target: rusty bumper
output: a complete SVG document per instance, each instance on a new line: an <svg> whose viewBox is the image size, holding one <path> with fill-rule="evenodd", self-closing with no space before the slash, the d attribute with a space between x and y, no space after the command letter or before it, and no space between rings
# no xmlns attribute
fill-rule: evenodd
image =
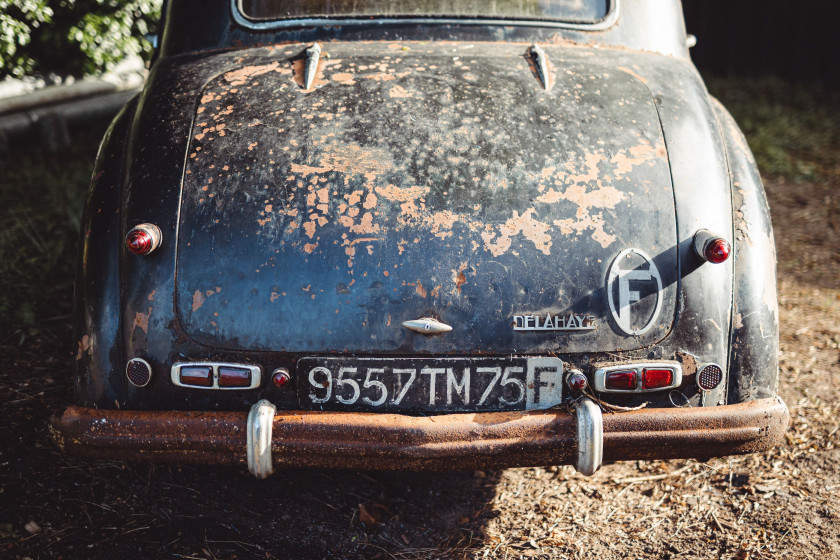
<svg viewBox="0 0 840 560"><path fill-rule="evenodd" d="M575 416L565 411L463 414L417 417L392 414L278 411L272 423L271 456L274 466L398 470L447 470L564 464L575 464L577 450ZM165 462L226 464L246 464L247 413L99 410L72 406L55 412L50 422L54 440L64 451L80 457ZM786 405L779 397L732 405L701 408L649 409L603 415L603 461L645 459L700 458L761 452L779 444L790 420Z"/></svg>

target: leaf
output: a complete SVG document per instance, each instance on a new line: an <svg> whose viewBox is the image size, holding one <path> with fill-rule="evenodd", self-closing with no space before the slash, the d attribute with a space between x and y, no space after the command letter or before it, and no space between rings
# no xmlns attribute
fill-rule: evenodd
<svg viewBox="0 0 840 560"><path fill-rule="evenodd" d="M359 517L360 521L366 525L370 526L374 525L378 523L381 516L381 511L377 508L373 507L367 508L364 504L360 503L358 504L359 512Z"/></svg>

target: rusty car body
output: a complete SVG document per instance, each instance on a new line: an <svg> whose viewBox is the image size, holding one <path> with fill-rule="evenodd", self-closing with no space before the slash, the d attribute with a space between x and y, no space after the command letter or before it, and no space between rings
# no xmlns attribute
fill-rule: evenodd
<svg viewBox="0 0 840 560"><path fill-rule="evenodd" d="M590 475L605 461L715 456L763 451L777 444L788 425L788 409L776 394L778 337L774 242L762 183L745 140L728 112L709 95L690 58L678 0L555 0L527 3L455 3L437 14L406 0L382 12L382 3L311 2L170 0L165 6L160 46L145 87L118 115L101 143L83 223L76 291L76 402L52 416L53 437L66 452L92 458L243 464L261 478L279 466L379 469L438 469L570 464Z"/></svg>

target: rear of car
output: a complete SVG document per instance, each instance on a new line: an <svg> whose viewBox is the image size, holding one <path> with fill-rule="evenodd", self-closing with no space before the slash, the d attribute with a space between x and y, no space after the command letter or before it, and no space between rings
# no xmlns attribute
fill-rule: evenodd
<svg viewBox="0 0 840 560"><path fill-rule="evenodd" d="M776 308L772 241L761 185L723 111L712 104L688 59L638 49L625 27L643 21L649 2L549 3L543 12L483 13L467 2L458 13L427 14L409 1L377 15L354 3L354 10L313 11L272 1L234 2L216 22L229 46L219 51L181 47L186 39L174 36L189 14L189 2L171 2L164 48L143 94L115 123L103 144L85 221L78 292L78 404L53 415L56 439L66 450L86 456L247 464L254 475L265 477L277 466L419 469L493 467L570 463L589 475L604 461L725 455L768 449L787 428L787 408L775 395ZM413 35L430 29L451 40L413 41ZM731 180L729 172L741 165L743 180ZM377 40L354 40L360 28ZM507 41L486 40L499 32L511 34ZM333 38L326 21L343 30Z"/></svg>

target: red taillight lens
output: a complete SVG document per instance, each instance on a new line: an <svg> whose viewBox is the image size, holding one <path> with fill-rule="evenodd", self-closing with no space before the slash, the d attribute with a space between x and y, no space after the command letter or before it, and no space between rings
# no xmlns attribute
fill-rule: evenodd
<svg viewBox="0 0 840 560"><path fill-rule="evenodd" d="M724 238L714 238L707 242L704 251L704 257L708 262L718 264L727 260L731 252L730 244Z"/></svg>
<svg viewBox="0 0 840 560"><path fill-rule="evenodd" d="M731 251L731 247L728 241L724 237L717 235L706 229L700 229L694 235L693 247L697 255L706 261L714 264L718 264L725 261L729 258Z"/></svg>
<svg viewBox="0 0 840 560"><path fill-rule="evenodd" d="M277 368L273 373L272 377L272 381L275 387L280 388L284 386L289 382L291 378L289 373L287 369L281 368Z"/></svg>
<svg viewBox="0 0 840 560"><path fill-rule="evenodd" d="M180 368L180 382L185 385L189 385L203 387L213 387L213 371L211 366L185 366Z"/></svg>
<svg viewBox="0 0 840 560"><path fill-rule="evenodd" d="M623 370L621 371L613 371L606 373L604 384L605 388L609 390L624 390L631 391L636 389L637 383L637 370Z"/></svg>
<svg viewBox="0 0 840 560"><path fill-rule="evenodd" d="M644 368L642 376L642 389L658 389L668 387L673 384L674 375L672 370L668 369L660 369Z"/></svg>
<svg viewBox="0 0 840 560"><path fill-rule="evenodd" d="M125 243L127 249L134 254L143 256L151 253L159 247L161 242L162 236L159 228L153 224L140 224L130 230L126 236Z"/></svg>
<svg viewBox="0 0 840 560"><path fill-rule="evenodd" d="M582 391L586 389L588 385L588 381L586 376L582 372L573 370L567 378L566 381L569 388L576 391Z"/></svg>
<svg viewBox="0 0 840 560"><path fill-rule="evenodd" d="M227 367L219 367L219 387L249 387L251 384L251 371L243 368Z"/></svg>

